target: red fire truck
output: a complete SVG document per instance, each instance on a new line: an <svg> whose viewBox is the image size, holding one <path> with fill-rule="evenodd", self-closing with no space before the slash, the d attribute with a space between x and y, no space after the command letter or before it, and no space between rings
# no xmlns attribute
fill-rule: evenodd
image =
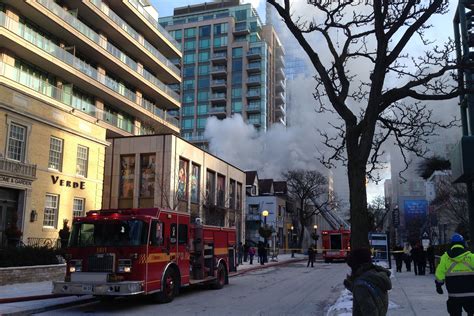
<svg viewBox="0 0 474 316"><path fill-rule="evenodd" d="M53 294L94 295L103 300L118 296L149 295L156 301L162 303L171 302L181 287L197 284L208 283L214 288L219 289L228 283L229 272L236 270L235 252L236 244L236 229L202 225L196 219L196 223L190 223L190 215L161 209L125 209L90 211L86 217L74 218L66 256L68 265L64 282L53 282Z"/></svg>
<svg viewBox="0 0 474 316"><path fill-rule="evenodd" d="M348 252L350 251L350 230L340 229L338 230L323 230L322 232L323 258L326 263L330 262L334 260L346 260Z"/></svg>

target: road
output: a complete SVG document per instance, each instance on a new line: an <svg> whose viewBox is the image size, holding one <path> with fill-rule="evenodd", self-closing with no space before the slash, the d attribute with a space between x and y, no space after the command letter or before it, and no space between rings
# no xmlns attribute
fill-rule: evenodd
<svg viewBox="0 0 474 316"><path fill-rule="evenodd" d="M172 303L160 305L151 303L147 300L117 299L112 302L93 303L61 310L49 311L43 315L61 315L90 314L101 315L105 314L140 315L278 315L325 315L328 308L338 297L342 289L342 281L348 271L348 267L344 263L334 264L317 263L314 268L306 268L306 263L293 263L255 271L231 278L230 283L221 290L211 290L204 288L185 289Z"/></svg>

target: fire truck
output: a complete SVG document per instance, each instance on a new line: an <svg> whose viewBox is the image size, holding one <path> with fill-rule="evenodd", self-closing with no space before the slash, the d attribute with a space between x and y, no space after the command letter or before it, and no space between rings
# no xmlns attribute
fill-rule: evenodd
<svg viewBox="0 0 474 316"><path fill-rule="evenodd" d="M104 300L119 296L150 295L156 302L163 303L171 302L178 293L180 288L197 284L210 284L212 288L219 289L228 283L229 272L236 271L236 229L202 225L197 218L195 223L190 223L190 215L182 213L156 208L148 209L124 209L89 211L85 217L74 218L66 256L67 262L65 280L60 282L53 282L53 294L92 295Z"/></svg>
<svg viewBox="0 0 474 316"><path fill-rule="evenodd" d="M348 252L350 252L350 230L340 229L336 230L322 230L322 240L323 250L322 252L324 260L326 263L330 262L334 260L346 260Z"/></svg>

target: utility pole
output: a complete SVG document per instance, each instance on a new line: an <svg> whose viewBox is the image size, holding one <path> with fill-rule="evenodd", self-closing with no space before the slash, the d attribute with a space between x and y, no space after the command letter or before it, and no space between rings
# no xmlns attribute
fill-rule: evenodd
<svg viewBox="0 0 474 316"><path fill-rule="evenodd" d="M458 69L458 87L461 92L459 97L461 114L462 130L463 134L461 140L455 149L451 158L452 173L454 182L466 184L467 192L467 200L469 216L470 249L474 251L474 194L473 190L474 172L474 92L474 56L474 52L470 52L470 48L474 48L474 0L460 0L453 20Z"/></svg>

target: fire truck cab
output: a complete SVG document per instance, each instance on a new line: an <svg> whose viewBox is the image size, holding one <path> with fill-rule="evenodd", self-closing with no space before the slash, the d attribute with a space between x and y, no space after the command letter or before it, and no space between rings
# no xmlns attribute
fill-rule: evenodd
<svg viewBox="0 0 474 316"><path fill-rule="evenodd" d="M67 268L64 282L53 282L53 294L94 295L100 298L108 298L117 296L150 295L158 302L164 303L172 301L179 291L180 287L201 283L209 283L214 288L221 289L228 281L229 272L236 270L235 252L236 244L236 229L201 225L199 219L194 223L190 223L190 215L157 208L149 209L124 209L89 211L86 216L74 219L66 255Z"/></svg>
<svg viewBox="0 0 474 316"><path fill-rule="evenodd" d="M326 263L330 262L334 260L346 260L348 252L350 251L350 230L340 229L336 230L322 230L323 258Z"/></svg>

